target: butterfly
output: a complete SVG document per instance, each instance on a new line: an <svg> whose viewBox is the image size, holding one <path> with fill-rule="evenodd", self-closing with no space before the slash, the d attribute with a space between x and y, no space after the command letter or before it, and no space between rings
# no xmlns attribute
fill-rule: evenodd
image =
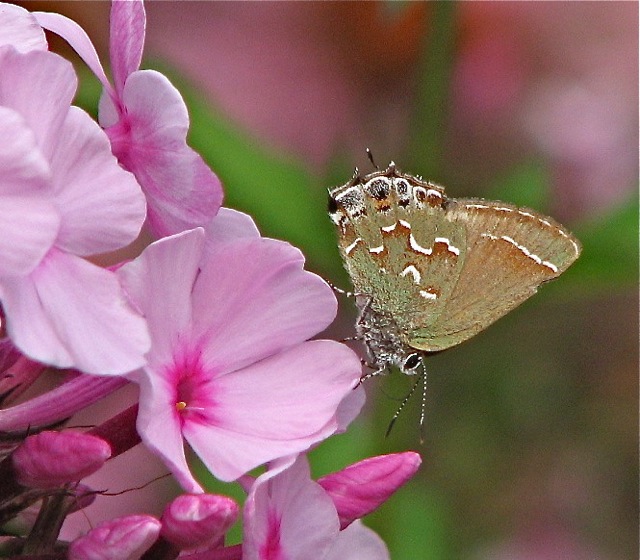
<svg viewBox="0 0 640 560"><path fill-rule="evenodd" d="M426 387L423 358L429 353L441 351L466 341L533 295L540 285L559 276L577 259L581 250L580 242L558 222L532 210L497 201L448 198L442 186L402 172L392 162L387 169L360 176L358 172L345 184L329 191L329 214L337 229L339 250L354 287L359 314L355 329L366 346L372 370L364 379L387 373L392 365L407 375L421 374L423 381L423 407L420 423L424 423L424 403ZM392 424L413 391L415 386L394 417Z"/></svg>

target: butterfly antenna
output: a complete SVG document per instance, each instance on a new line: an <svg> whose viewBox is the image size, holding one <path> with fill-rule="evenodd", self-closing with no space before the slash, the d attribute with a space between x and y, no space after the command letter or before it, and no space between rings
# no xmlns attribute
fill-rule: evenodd
<svg viewBox="0 0 640 560"><path fill-rule="evenodd" d="M423 372L414 383L406 397L405 397L393 416L388 426L385 436L386 437L389 435L396 421L403 410L404 409L414 393L419 383L425 379L426 375L423 369ZM424 405L423 407L421 418L421 427L423 422L424 416ZM426 390L427 389L423 389L423 396ZM423 386L426 386L426 382L423 382ZM423 398L423 406L424 404L424 396Z"/></svg>
<svg viewBox="0 0 640 560"><path fill-rule="evenodd" d="M366 150L367 156L372 165L375 169L379 171L380 170L379 166L375 163L371 150L368 148L366 148Z"/></svg>
<svg viewBox="0 0 640 560"><path fill-rule="evenodd" d="M427 384L427 374L423 363L423 369L422 378L423 384L421 405L420 424L420 444L424 444L424 428L426 413L426 406Z"/></svg>

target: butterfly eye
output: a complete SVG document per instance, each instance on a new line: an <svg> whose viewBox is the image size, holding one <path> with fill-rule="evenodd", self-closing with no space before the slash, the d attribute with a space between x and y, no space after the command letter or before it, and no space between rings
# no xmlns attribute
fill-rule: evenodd
<svg viewBox="0 0 640 560"><path fill-rule="evenodd" d="M336 213L338 209L338 205L336 201L333 197L334 196L329 196L328 201L328 211L331 215Z"/></svg>
<svg viewBox="0 0 640 560"><path fill-rule="evenodd" d="M411 375L415 373L415 371L422 362L421 355L418 353L413 353L406 357L402 367L403 373L408 374L406 375Z"/></svg>

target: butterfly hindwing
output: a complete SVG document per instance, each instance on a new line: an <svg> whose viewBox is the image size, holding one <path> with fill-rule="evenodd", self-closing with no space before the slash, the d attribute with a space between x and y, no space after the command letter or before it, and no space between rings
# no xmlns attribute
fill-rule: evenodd
<svg viewBox="0 0 640 560"><path fill-rule="evenodd" d="M419 315L412 320L412 336L408 344L417 348L432 351L443 349L459 343L473 336L510 311L536 292L541 284L558 276L576 259L580 251L579 243L566 229L552 219L531 210L499 202L480 200L451 199L447 207L447 216L450 221L465 227L467 244L464 265L443 311L429 327L423 327Z"/></svg>

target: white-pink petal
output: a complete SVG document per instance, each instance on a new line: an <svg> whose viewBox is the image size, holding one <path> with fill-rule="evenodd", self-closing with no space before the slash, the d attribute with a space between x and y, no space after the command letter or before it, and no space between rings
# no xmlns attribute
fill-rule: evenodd
<svg viewBox="0 0 640 560"><path fill-rule="evenodd" d="M20 52L27 52L33 50L41 50L46 51L48 47L44 32L31 13L21 7L15 5L4 3L0 3L0 47L10 45Z"/></svg>
<svg viewBox="0 0 640 560"><path fill-rule="evenodd" d="M1 287L9 334L18 348L30 358L60 367L73 367L89 373L105 374L122 374L138 368L146 363L144 356L151 345L145 321L128 304L115 274L74 256L52 249L30 276L11 281L3 279Z"/></svg>
<svg viewBox="0 0 640 560"><path fill-rule="evenodd" d="M235 479L256 466L281 456L304 451L337 430L336 410L342 400L358 384L361 367L358 357L344 345L331 341L310 341L266 358L243 369L215 379L204 388L216 404L202 414L207 420L201 422L186 420L183 425L184 437L206 465L217 478L227 481Z"/></svg>
<svg viewBox="0 0 640 560"><path fill-rule="evenodd" d="M63 216L62 226L56 244L59 248L74 254L86 256L116 250L130 243L137 237L144 222L146 211L145 198L134 176L121 168L111 151L109 140L101 129L86 113L75 107L70 107L51 157L51 165L56 202Z"/></svg>
<svg viewBox="0 0 640 560"><path fill-rule="evenodd" d="M287 243L265 238L244 238L236 241L222 244L209 255L194 288L194 335L203 340L203 360L208 368L221 372L232 371L310 338L327 327L336 315L337 303L331 288L319 277L303 269L304 257L300 251Z"/></svg>
<svg viewBox="0 0 640 560"><path fill-rule="evenodd" d="M0 212L2 216L0 220L0 277L27 274L36 266L51 247L57 235L60 223L60 217L51 196L49 167L39 150L33 134L28 128L22 117L14 111L5 107L0 107Z"/></svg>

